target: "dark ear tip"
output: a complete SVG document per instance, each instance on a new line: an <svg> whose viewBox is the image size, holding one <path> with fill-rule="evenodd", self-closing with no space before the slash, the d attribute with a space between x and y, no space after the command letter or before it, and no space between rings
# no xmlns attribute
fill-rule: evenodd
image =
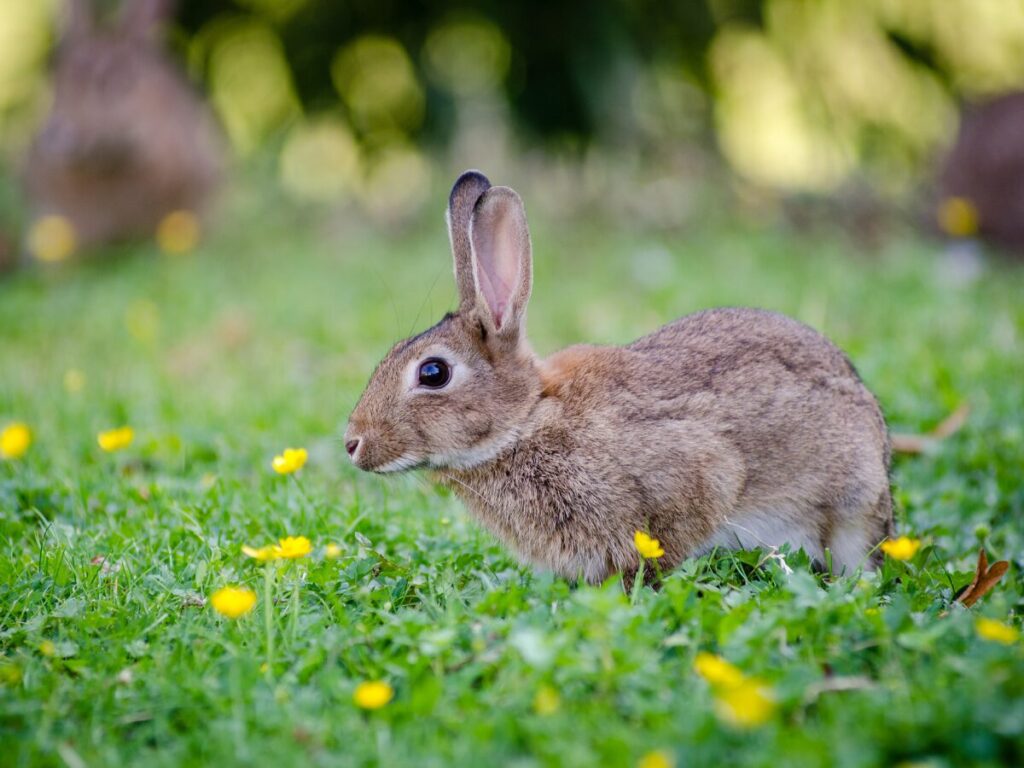
<svg viewBox="0 0 1024 768"><path fill-rule="evenodd" d="M522 200L518 193L512 188L505 186L495 186L487 189L477 198L473 208L473 215L475 216L485 208L497 206L507 202L522 209Z"/></svg>
<svg viewBox="0 0 1024 768"><path fill-rule="evenodd" d="M452 188L449 199L449 207L454 206L457 197L462 195L468 191L472 191L477 198L485 191L492 186L486 176L479 171L471 169L464 172L457 179Z"/></svg>

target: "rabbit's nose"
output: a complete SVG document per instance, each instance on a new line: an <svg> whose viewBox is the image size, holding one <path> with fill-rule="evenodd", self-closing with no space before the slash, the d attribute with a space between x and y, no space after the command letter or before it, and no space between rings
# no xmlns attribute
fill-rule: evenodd
<svg viewBox="0 0 1024 768"><path fill-rule="evenodd" d="M360 438L354 438L346 441L345 446L347 451L350 456L354 456L359 447L361 440Z"/></svg>

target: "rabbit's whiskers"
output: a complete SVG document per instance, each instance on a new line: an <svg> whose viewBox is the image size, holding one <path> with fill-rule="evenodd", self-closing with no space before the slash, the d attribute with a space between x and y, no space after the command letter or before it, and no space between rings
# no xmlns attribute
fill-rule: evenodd
<svg viewBox="0 0 1024 768"><path fill-rule="evenodd" d="M500 509L499 503L489 498L477 490L453 475L446 473L439 469L433 470L443 478L459 485L468 491L474 494L492 507L496 511Z"/></svg>

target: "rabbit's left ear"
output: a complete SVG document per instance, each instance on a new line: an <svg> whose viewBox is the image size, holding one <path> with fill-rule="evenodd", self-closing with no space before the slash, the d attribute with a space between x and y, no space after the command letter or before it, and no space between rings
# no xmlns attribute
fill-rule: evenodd
<svg viewBox="0 0 1024 768"><path fill-rule="evenodd" d="M470 238L477 306L484 311L492 331L504 338L519 339L523 330L526 308L532 287L532 258L530 236L523 204L518 194L508 187L492 187L481 196L475 205L470 224Z"/></svg>
<svg viewBox="0 0 1024 768"><path fill-rule="evenodd" d="M169 20L173 14L175 4L174 0L123 0L119 21L120 30L125 35L137 38L144 38L151 37L160 25Z"/></svg>
<svg viewBox="0 0 1024 768"><path fill-rule="evenodd" d="M446 216L454 262L454 271L460 304L460 310L472 308L476 302L476 293L472 262L472 252L469 232L471 219L476 204L480 198L491 186L489 181L480 171L470 170L463 173L455 183L451 191Z"/></svg>

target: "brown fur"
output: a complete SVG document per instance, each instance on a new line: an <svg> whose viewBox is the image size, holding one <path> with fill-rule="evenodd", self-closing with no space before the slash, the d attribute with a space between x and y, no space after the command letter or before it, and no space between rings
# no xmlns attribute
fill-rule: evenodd
<svg viewBox="0 0 1024 768"><path fill-rule="evenodd" d="M93 18L90 0L66 0L65 28L57 53L53 78L54 98L52 109L29 151L24 170L26 189L35 215L60 214L72 222L79 242L86 245L153 235L162 217L176 209L203 213L221 176L222 140L211 113L160 46L158 25L169 15L169 0L124 0L117 23L102 28Z"/></svg>
<svg viewBox="0 0 1024 768"><path fill-rule="evenodd" d="M453 489L488 528L527 560L566 576L599 582L615 572L634 572L640 561L632 541L635 530L646 531L663 542L665 569L715 546L803 546L821 564L829 548L837 571L867 565L870 552L892 529L887 430L877 403L843 354L820 334L785 316L752 309L714 309L684 317L625 347L574 346L540 361L522 336L531 277L529 236L520 200L510 189L486 187L473 177L476 200L466 239L452 232L461 307L428 331L395 346L378 367L350 419L346 439L359 441L352 458L359 468L383 472L424 467ZM420 360L438 356L453 363L453 379L443 390L425 391L413 377ZM459 280L460 263L473 268L474 283ZM466 192L460 178L452 199ZM449 212L453 228L463 218Z"/></svg>

